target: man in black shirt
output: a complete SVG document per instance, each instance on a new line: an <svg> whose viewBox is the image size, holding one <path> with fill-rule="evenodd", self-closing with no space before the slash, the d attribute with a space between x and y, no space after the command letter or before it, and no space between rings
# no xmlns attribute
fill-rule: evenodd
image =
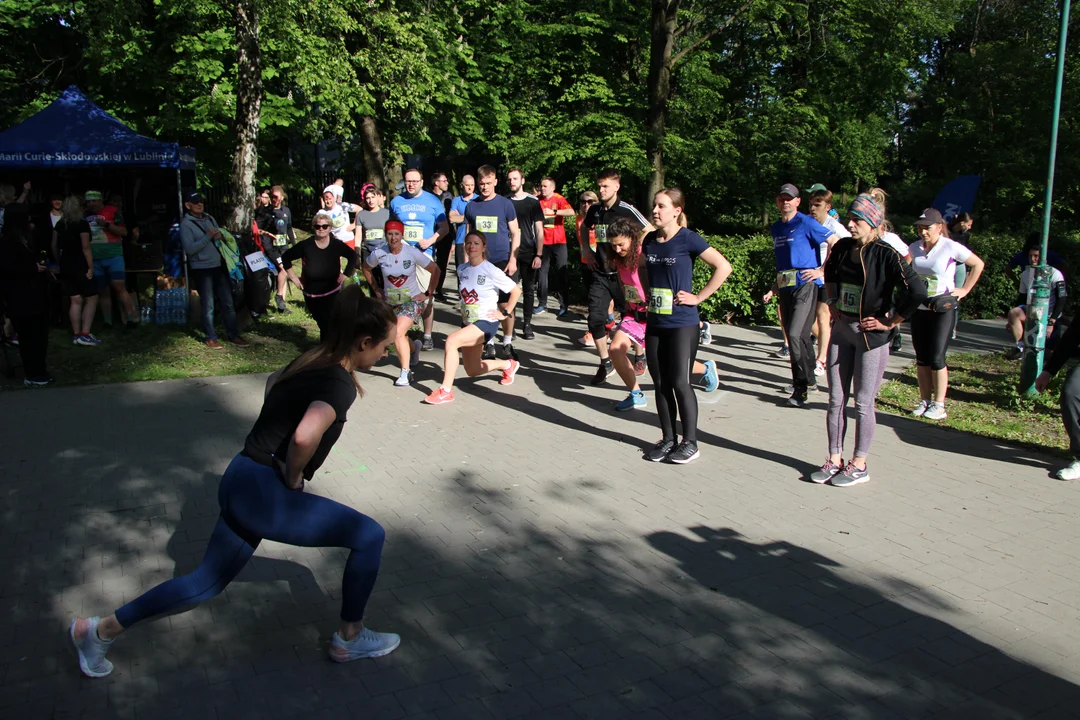
<svg viewBox="0 0 1080 720"><path fill-rule="evenodd" d="M291 312L285 303L284 299L288 278L281 256L295 241L291 210L283 204L285 192L282 186L276 185L270 189L271 204L268 211L257 215L257 223L259 227L265 254L274 265L277 277L276 306L278 311L287 314Z"/></svg>
<svg viewBox="0 0 1080 720"><path fill-rule="evenodd" d="M598 176L599 201L589 207L581 226L578 239L583 261L592 271L592 281L589 289L588 310L588 323L600 360L598 371L591 384L600 385L615 371L608 355L608 340L606 332L606 324L609 304L613 301L621 307L624 301L617 270L614 260L615 254L606 238L606 227L616 218L625 218L641 230L642 234L655 229L634 206L620 199L619 192L621 187L620 174L615 169L605 169ZM595 254L590 248L588 241L590 230L594 231L596 242Z"/></svg>
<svg viewBox="0 0 1080 720"><path fill-rule="evenodd" d="M507 179L511 193L507 196L514 205L521 237L517 256L524 296L522 301L523 323L523 339L530 340L535 337L531 324L535 301L535 286L542 263L543 243L543 212L538 200L524 190L524 178L521 169L513 168L508 172Z"/></svg>
<svg viewBox="0 0 1080 720"><path fill-rule="evenodd" d="M436 244L436 261L441 273L436 290L435 299L441 302L447 302L443 289L450 255L456 239L452 233L446 233ZM432 193L443 202L445 215L449 218L453 196L449 189L449 182L446 174L440 171L432 174L430 180Z"/></svg>

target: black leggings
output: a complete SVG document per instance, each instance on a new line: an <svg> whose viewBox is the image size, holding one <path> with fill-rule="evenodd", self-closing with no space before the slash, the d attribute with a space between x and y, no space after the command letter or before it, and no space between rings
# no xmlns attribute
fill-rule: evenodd
<svg viewBox="0 0 1080 720"><path fill-rule="evenodd" d="M940 313L929 310L920 309L915 311L911 320L911 337L918 366L928 366L933 370L940 370L946 368L946 355L954 325L955 309Z"/></svg>
<svg viewBox="0 0 1080 720"><path fill-rule="evenodd" d="M338 297L339 291L334 293L320 297L315 297L305 296L305 304L308 311L316 322L320 332L320 339L324 339L333 313L333 309Z"/></svg>
<svg viewBox="0 0 1080 720"><path fill-rule="evenodd" d="M676 328L655 328L649 323L646 332L645 343L648 369L654 384L657 409L664 440L675 440L676 408L682 420L683 440L697 443L696 435L698 412L698 403L690 379L694 361L699 345L699 325Z"/></svg>
<svg viewBox="0 0 1080 720"><path fill-rule="evenodd" d="M565 307L567 303L567 275L568 271L567 248L566 244L545 245L542 261L542 265L538 282L539 292L538 304L543 307L547 305L549 294L549 286L553 288L560 301L560 307Z"/></svg>

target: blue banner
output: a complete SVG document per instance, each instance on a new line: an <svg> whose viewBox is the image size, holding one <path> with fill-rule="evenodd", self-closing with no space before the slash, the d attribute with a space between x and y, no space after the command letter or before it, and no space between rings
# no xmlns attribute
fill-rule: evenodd
<svg viewBox="0 0 1080 720"><path fill-rule="evenodd" d="M947 223L951 221L955 216L962 212L972 213L976 197L981 181L981 176L975 175L965 175L957 178L945 186L938 194L933 202L932 207L940 211Z"/></svg>

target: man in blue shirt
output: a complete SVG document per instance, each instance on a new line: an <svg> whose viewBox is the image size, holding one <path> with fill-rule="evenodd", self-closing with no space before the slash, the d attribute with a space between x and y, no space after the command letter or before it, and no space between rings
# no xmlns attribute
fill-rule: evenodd
<svg viewBox="0 0 1080 720"><path fill-rule="evenodd" d="M812 344L812 330L818 296L818 288L822 286L821 250L837 241L838 237L811 217L798 211L800 197L799 188L788 182L780 188L776 201L781 217L771 228L777 267L776 287L778 291L781 319L788 338L793 392L787 403L793 407L804 407L810 382L816 382L814 373L816 358Z"/></svg>
<svg viewBox="0 0 1080 720"><path fill-rule="evenodd" d="M423 190L423 177L418 169L408 169L404 177L405 190L390 201L391 213L405 226L404 238L406 242L418 248L434 260L434 247L437 241L449 232L449 226L442 201L431 193ZM433 322L432 305L429 301L423 315L424 325L423 350L433 350L432 330ZM420 287L427 288L431 275L424 268L416 267L416 277Z"/></svg>
<svg viewBox="0 0 1080 720"><path fill-rule="evenodd" d="M464 215L467 205L478 196L475 193L475 180L472 175L465 174L460 182L461 194L452 200L449 215L450 222L454 225L456 234L454 239L455 255L455 267L461 266L466 262L464 251L464 240L467 229L467 225Z"/></svg>

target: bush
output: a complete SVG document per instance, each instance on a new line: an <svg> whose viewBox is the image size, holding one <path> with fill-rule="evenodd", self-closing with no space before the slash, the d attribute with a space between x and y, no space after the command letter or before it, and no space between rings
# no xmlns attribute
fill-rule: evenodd
<svg viewBox="0 0 1080 720"><path fill-rule="evenodd" d="M1018 274L1016 280L1005 272L1012 257L1024 247L1026 238L1013 235L974 232L970 240L970 249L985 261L984 273L970 295L960 305L964 317L975 318L992 318L1004 316L1014 304L1018 291ZM1080 268L1080 244L1075 237L1053 238L1049 247L1065 259L1070 272L1067 277L1069 297L1075 299L1080 286L1076 273Z"/></svg>

